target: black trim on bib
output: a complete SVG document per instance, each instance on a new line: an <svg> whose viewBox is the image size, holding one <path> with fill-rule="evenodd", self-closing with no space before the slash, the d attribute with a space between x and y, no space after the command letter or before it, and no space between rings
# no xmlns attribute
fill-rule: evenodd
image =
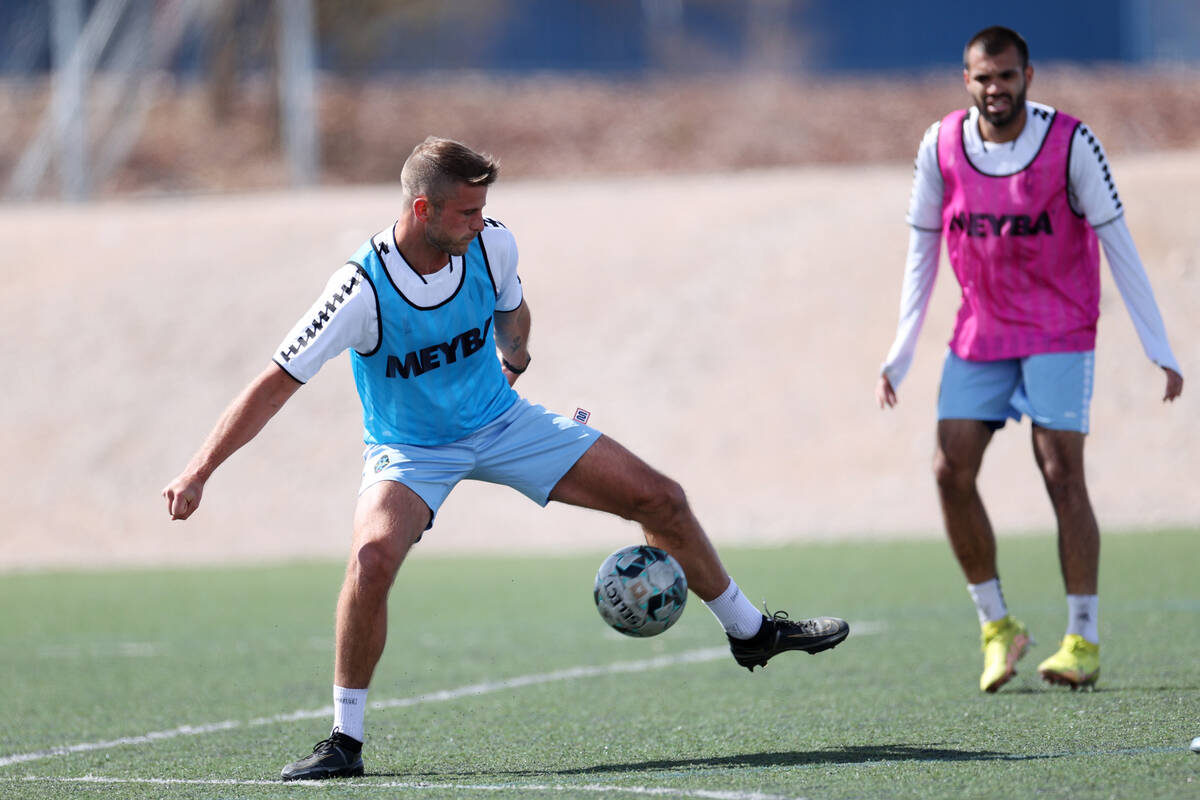
<svg viewBox="0 0 1200 800"><path fill-rule="evenodd" d="M964 160L975 172L984 177L991 178L1008 178L1023 172L1035 163L1043 150L1053 128L1058 112L1055 108L1053 115L1040 109L1030 109L1028 111L1037 115L1044 119L1049 118L1049 123L1037 150L1027 163L1018 169L1006 174L993 174L984 172L973 163L966 150L966 137L965 132L966 126L971 120L969 108L963 119L960 135L960 147Z"/></svg>
<svg viewBox="0 0 1200 800"><path fill-rule="evenodd" d="M368 273L363 266L355 263L356 268L366 282L371 286L376 309L377 325L377 340L374 346L369 352L365 353L358 352L360 356L366 357L375 354L379 349L382 343L383 326L383 322L378 290Z"/></svg>

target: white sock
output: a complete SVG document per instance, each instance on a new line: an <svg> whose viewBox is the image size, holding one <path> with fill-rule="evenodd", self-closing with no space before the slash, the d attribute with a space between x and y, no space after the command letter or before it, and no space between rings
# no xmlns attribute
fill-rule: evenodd
<svg viewBox="0 0 1200 800"><path fill-rule="evenodd" d="M1098 627L1098 595L1067 595L1067 600L1069 619L1066 633L1079 635L1093 644L1099 644Z"/></svg>
<svg viewBox="0 0 1200 800"><path fill-rule="evenodd" d="M350 689L333 685L334 713L333 728L360 742L364 742L364 719L366 707L367 689Z"/></svg>
<svg viewBox="0 0 1200 800"><path fill-rule="evenodd" d="M753 637L762 626L763 614L745 596L731 577L728 587L723 593L711 601L705 601L706 605L723 626L727 634L738 639L747 639Z"/></svg>
<svg viewBox="0 0 1200 800"><path fill-rule="evenodd" d="M1008 612L1003 596L998 577L978 584L968 584L967 588L975 604L980 624L997 621L1007 616Z"/></svg>

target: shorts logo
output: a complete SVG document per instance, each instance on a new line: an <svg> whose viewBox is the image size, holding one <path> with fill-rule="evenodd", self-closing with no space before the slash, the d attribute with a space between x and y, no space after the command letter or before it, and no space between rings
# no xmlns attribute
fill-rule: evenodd
<svg viewBox="0 0 1200 800"><path fill-rule="evenodd" d="M388 455L386 454L379 458L374 467L374 472L378 474L389 466L390 462Z"/></svg>
<svg viewBox="0 0 1200 800"><path fill-rule="evenodd" d="M590 412L581 408L577 408L573 417L574 421L586 425L590 417Z"/></svg>

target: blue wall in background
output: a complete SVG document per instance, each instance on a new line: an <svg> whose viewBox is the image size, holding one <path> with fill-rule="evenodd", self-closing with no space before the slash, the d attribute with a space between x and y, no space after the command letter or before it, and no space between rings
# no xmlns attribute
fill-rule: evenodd
<svg viewBox="0 0 1200 800"><path fill-rule="evenodd" d="M392 29L381 40L383 47L366 57L339 51L337 43L321 41L321 65L330 70L404 71L472 69L503 72L570 71L632 77L665 69L689 70L726 69L755 61L757 54L751 0L499 0L482 4L465 0L441 0L423 20ZM772 24L791 38L789 69L828 74L885 70L919 71L958 63L965 38L988 24L1004 24L1019 30L1028 39L1035 61L1155 63L1165 61L1200 63L1200 0L1010 0L993 8L957 0L778 0L783 4L759 6L778 10ZM1 0L0 5L0 71L44 71L48 65L48 3L44 0ZM196 31L177 57L178 71L201 71L210 44L202 31ZM664 59L659 33L669 28L686 40L683 52ZM273 0L250 0L249 18L267 18Z"/></svg>
<svg viewBox="0 0 1200 800"><path fill-rule="evenodd" d="M805 13L810 24L823 33L818 63L825 70L919 69L935 65L961 63L962 46L973 33L991 25L1004 25L1018 31L1029 43L1032 58L1043 61L1119 61L1128 56L1122 45L1122 0L1090 0L1085 13L1079 10L1082 4L1049 0L1011 0L993 5L964 2L908 3L880 0L857 0L845 3L815 2Z"/></svg>
<svg viewBox="0 0 1200 800"><path fill-rule="evenodd" d="M1003 24L1022 32L1037 61L1154 63L1162 60L1200 62L1200 0L1010 0L997 9L955 0L904 2L882 0L783 0L779 22L802 50L794 67L822 74L887 70L918 71L960 63L962 46L971 34L991 24ZM503 71L573 71L635 75L668 67L651 46L653 17L648 7L675 8L678 27L693 51L684 68L722 68L754 61L751 0L507 0L509 13L492 21L485 36L463 44L463 22L455 16L453 0L442 0L442 21L421 32L395 30L390 47L373 62L376 68L409 70L463 68Z"/></svg>

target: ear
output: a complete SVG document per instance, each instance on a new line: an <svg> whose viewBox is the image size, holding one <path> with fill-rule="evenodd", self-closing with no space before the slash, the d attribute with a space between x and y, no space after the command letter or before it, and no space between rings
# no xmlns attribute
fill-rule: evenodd
<svg viewBox="0 0 1200 800"><path fill-rule="evenodd" d="M1034 74L1034 69L1032 64L1028 64L1025 68L1024 72L1025 78L1025 83L1027 88L1032 83Z"/></svg>
<svg viewBox="0 0 1200 800"><path fill-rule="evenodd" d="M412 211L414 218L421 222L428 222L432 214L432 205L426 196L419 196L412 202Z"/></svg>

